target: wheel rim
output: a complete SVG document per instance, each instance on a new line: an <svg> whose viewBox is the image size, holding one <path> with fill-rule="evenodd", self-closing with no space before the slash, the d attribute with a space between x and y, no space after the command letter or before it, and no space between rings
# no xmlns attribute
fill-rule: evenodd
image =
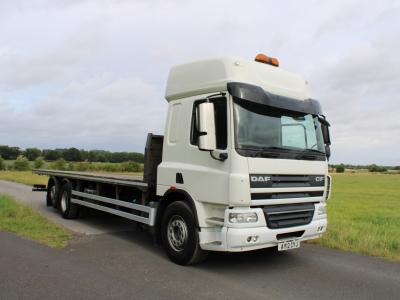
<svg viewBox="0 0 400 300"><path fill-rule="evenodd" d="M52 203L55 203L55 200L56 188L54 184L51 188L50 192L50 196Z"/></svg>
<svg viewBox="0 0 400 300"><path fill-rule="evenodd" d="M62 212L65 212L67 208L67 192L65 192L62 194L61 201L61 208Z"/></svg>
<svg viewBox="0 0 400 300"><path fill-rule="evenodd" d="M170 245L175 251L179 252L183 250L186 244L188 237L188 230L187 225L183 218L177 215L174 215L169 221L168 223L167 230L168 241Z"/></svg>

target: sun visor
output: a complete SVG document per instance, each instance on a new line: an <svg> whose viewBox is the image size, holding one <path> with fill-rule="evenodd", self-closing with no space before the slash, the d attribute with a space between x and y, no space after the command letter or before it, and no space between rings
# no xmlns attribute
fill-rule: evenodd
<svg viewBox="0 0 400 300"><path fill-rule="evenodd" d="M312 99L299 100L282 96L276 95L268 92L258 86L253 85L239 82L229 82L227 86L229 93L233 96L240 99L251 102L276 108L303 113L315 115L322 115L322 111L320 103L316 100Z"/></svg>

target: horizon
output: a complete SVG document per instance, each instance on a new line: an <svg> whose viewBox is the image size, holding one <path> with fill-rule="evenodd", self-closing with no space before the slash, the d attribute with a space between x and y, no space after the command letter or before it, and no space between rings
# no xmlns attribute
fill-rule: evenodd
<svg viewBox="0 0 400 300"><path fill-rule="evenodd" d="M80 151L90 152L93 151L103 151L113 153L131 153L140 154L144 155L144 150L143 152L126 150L116 151L101 149L87 149L74 147L58 148L49 148L43 149L45 148L32 147L22 148L17 146L7 145L0 145L0 146L16 147L23 152L27 149L34 148L38 149L43 152L44 151L51 150L55 151L73 149L71 148L77 149ZM375 163L374 162L366 164L359 164L344 162L333 162L328 160L328 164L329 166L338 165L347 165L355 167L359 166L364 167L375 165L387 167L399 167L400 165L387 165Z"/></svg>

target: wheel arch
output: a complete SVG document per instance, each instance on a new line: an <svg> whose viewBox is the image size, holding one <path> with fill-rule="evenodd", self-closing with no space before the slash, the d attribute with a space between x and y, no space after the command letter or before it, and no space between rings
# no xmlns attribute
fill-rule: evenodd
<svg viewBox="0 0 400 300"><path fill-rule="evenodd" d="M55 188L59 188L59 179L58 181L57 177L53 176L50 176L48 180L48 186L47 184L48 189L52 184L53 186L53 184L57 187Z"/></svg>
<svg viewBox="0 0 400 300"><path fill-rule="evenodd" d="M194 200L193 199L188 192L184 190L178 189L173 190L167 190L161 198L158 205L157 210L156 220L155 227L156 240L161 242L161 224L162 218L167 207L174 202L178 201L182 201L188 204L192 211L195 219L195 223L197 228L199 228L199 225L197 211Z"/></svg>
<svg viewBox="0 0 400 300"><path fill-rule="evenodd" d="M72 189L72 182L67 178L63 178L60 182L60 187L64 185L65 184L71 185L70 186Z"/></svg>

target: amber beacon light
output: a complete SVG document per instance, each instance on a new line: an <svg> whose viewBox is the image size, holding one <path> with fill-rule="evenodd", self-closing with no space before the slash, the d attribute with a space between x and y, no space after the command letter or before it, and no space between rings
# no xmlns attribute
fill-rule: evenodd
<svg viewBox="0 0 400 300"><path fill-rule="evenodd" d="M272 65L277 67L279 66L279 62L277 58L269 57L267 55L263 54L257 54L255 58L255 61L263 63Z"/></svg>

